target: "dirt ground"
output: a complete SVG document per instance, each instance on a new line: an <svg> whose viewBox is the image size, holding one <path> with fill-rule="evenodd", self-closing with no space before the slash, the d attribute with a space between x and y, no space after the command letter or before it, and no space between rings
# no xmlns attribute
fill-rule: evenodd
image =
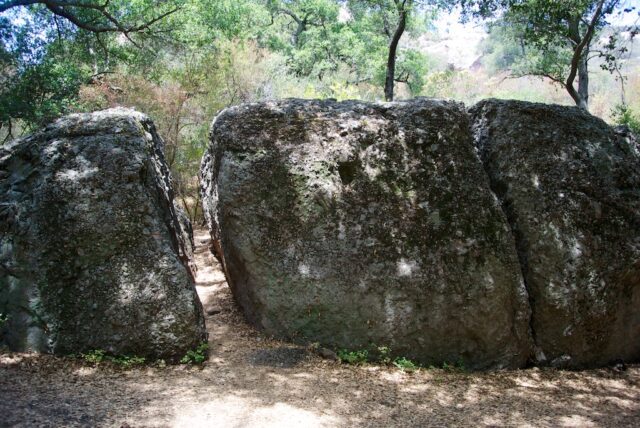
<svg viewBox="0 0 640 428"><path fill-rule="evenodd" d="M301 347L269 339L246 324L236 307L217 264L206 248L207 233L197 231L198 288L207 316L207 325L210 335L210 357L202 367L146 367L123 370L106 363L95 366L65 358L28 354L0 354L0 427L57 427L70 426L103 427L370 427L522 426L527 427L640 427L640 365L630 366L624 371L606 369L578 372L537 369L472 374L435 369L406 373L396 369L372 365L350 366L323 359Z"/></svg>

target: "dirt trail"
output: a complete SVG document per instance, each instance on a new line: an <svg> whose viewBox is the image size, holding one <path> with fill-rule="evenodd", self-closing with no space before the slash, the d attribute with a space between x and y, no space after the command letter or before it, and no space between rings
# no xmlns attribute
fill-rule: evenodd
<svg viewBox="0 0 640 428"><path fill-rule="evenodd" d="M207 313L207 325L210 335L210 357L203 367L148 367L123 370L103 364L96 368L73 360L28 354L0 354L0 426L175 427L308 427L399 426L403 427L448 426L612 427L640 426L640 367L636 365L621 372L610 369L576 372L539 369L473 374L428 370L412 373L376 366L353 367L322 359L297 346L269 339L246 324L236 307L215 260L207 251L207 233L197 230L198 290Z"/></svg>

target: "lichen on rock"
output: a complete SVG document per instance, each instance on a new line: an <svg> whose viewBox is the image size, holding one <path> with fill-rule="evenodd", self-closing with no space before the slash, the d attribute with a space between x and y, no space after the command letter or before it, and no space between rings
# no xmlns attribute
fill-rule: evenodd
<svg viewBox="0 0 640 428"><path fill-rule="evenodd" d="M178 358L206 337L202 308L196 294L190 267L190 242L174 205L170 174L163 155L163 143L150 119L141 113L125 109L112 109L90 114L77 114L64 117L36 134L0 147L0 312L8 314L8 320L2 328L2 341L13 349L71 353L99 349L112 353L171 359Z"/></svg>
<svg viewBox="0 0 640 428"><path fill-rule="evenodd" d="M473 147L466 111L461 104L424 99L387 104L352 102L286 100L234 107L221 112L212 125L210 146L201 166L203 204L218 257L222 260L231 289L250 322L277 336L338 348L359 349L373 345L388 346L396 353L427 364L462 362L469 368L523 367L531 353L528 303L511 231Z"/></svg>
<svg viewBox="0 0 640 428"><path fill-rule="evenodd" d="M577 108L512 101L486 100L470 109L475 141L494 190L500 199L513 229L532 308L532 328L537 347L537 362L562 367L599 366L617 360L634 361L640 359L640 155L638 146L630 133L614 130L601 120Z"/></svg>

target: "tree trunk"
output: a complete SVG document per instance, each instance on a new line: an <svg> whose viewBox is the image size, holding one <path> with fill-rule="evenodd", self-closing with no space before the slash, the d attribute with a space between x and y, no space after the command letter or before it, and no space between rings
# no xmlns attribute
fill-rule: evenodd
<svg viewBox="0 0 640 428"><path fill-rule="evenodd" d="M583 54L578 67L578 92L580 100L579 99L578 106L581 108L588 111L589 97L589 85L588 64L587 59L588 55L588 51Z"/></svg>
<svg viewBox="0 0 640 428"><path fill-rule="evenodd" d="M390 43L387 65L385 85L384 92L386 101L393 101L394 95L395 69L398 44L405 30L407 15L407 11L404 0L402 3L396 2L398 8L399 18L398 25Z"/></svg>
<svg viewBox="0 0 640 428"><path fill-rule="evenodd" d="M599 0L595 11L591 19L588 23L584 36L580 36L580 23L582 18L578 16L573 17L569 22L569 37L573 44L573 54L570 65L570 72L564 85L570 95L574 100L577 106L582 109L588 111L589 83L587 62L591 43L597 24L602 16L602 12L605 0ZM578 90L575 89L574 84L576 76L578 77Z"/></svg>

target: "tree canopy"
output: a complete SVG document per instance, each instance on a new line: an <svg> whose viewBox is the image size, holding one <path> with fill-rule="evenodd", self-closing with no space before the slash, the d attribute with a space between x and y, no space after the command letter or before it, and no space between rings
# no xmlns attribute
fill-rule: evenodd
<svg viewBox="0 0 640 428"><path fill-rule="evenodd" d="M470 103L487 96L510 97L549 102L573 102L619 123L636 124L640 101L640 79L632 71L625 45L637 34L637 27L612 24L612 18L637 12L623 0L160 0L0 0L0 143L32 131L65 113L98 109L119 105L135 107L152 116L166 142L167 155L180 196L196 216L189 198L197 198L196 170L205 145L210 120L220 109L234 104L284 97L390 100L422 95L454 98ZM456 51L441 28L436 31L438 16L455 7L461 7L463 19L485 19L490 31L481 46L481 62L490 66L483 71L453 63L442 50ZM540 76L561 86L573 98L557 96L544 87L493 82L508 72L512 76ZM610 72L625 85L620 104L604 98L603 75Z"/></svg>
<svg viewBox="0 0 640 428"><path fill-rule="evenodd" d="M615 13L631 13L635 7L621 8L624 2L620 0L464 0L460 3L466 14L484 18L495 17L499 19L491 24L495 27L504 27L497 33L520 43L522 48L520 55L516 55L518 66L515 71L521 75L533 75L546 78L563 87L579 107L588 110L589 100L589 63L595 53L604 58L608 68L613 72L619 68L617 61L624 48L619 45L619 40L614 37L610 39L608 44L598 50L595 45L596 38L604 28L609 25L609 18ZM632 38L638 31L637 26L629 29Z"/></svg>

